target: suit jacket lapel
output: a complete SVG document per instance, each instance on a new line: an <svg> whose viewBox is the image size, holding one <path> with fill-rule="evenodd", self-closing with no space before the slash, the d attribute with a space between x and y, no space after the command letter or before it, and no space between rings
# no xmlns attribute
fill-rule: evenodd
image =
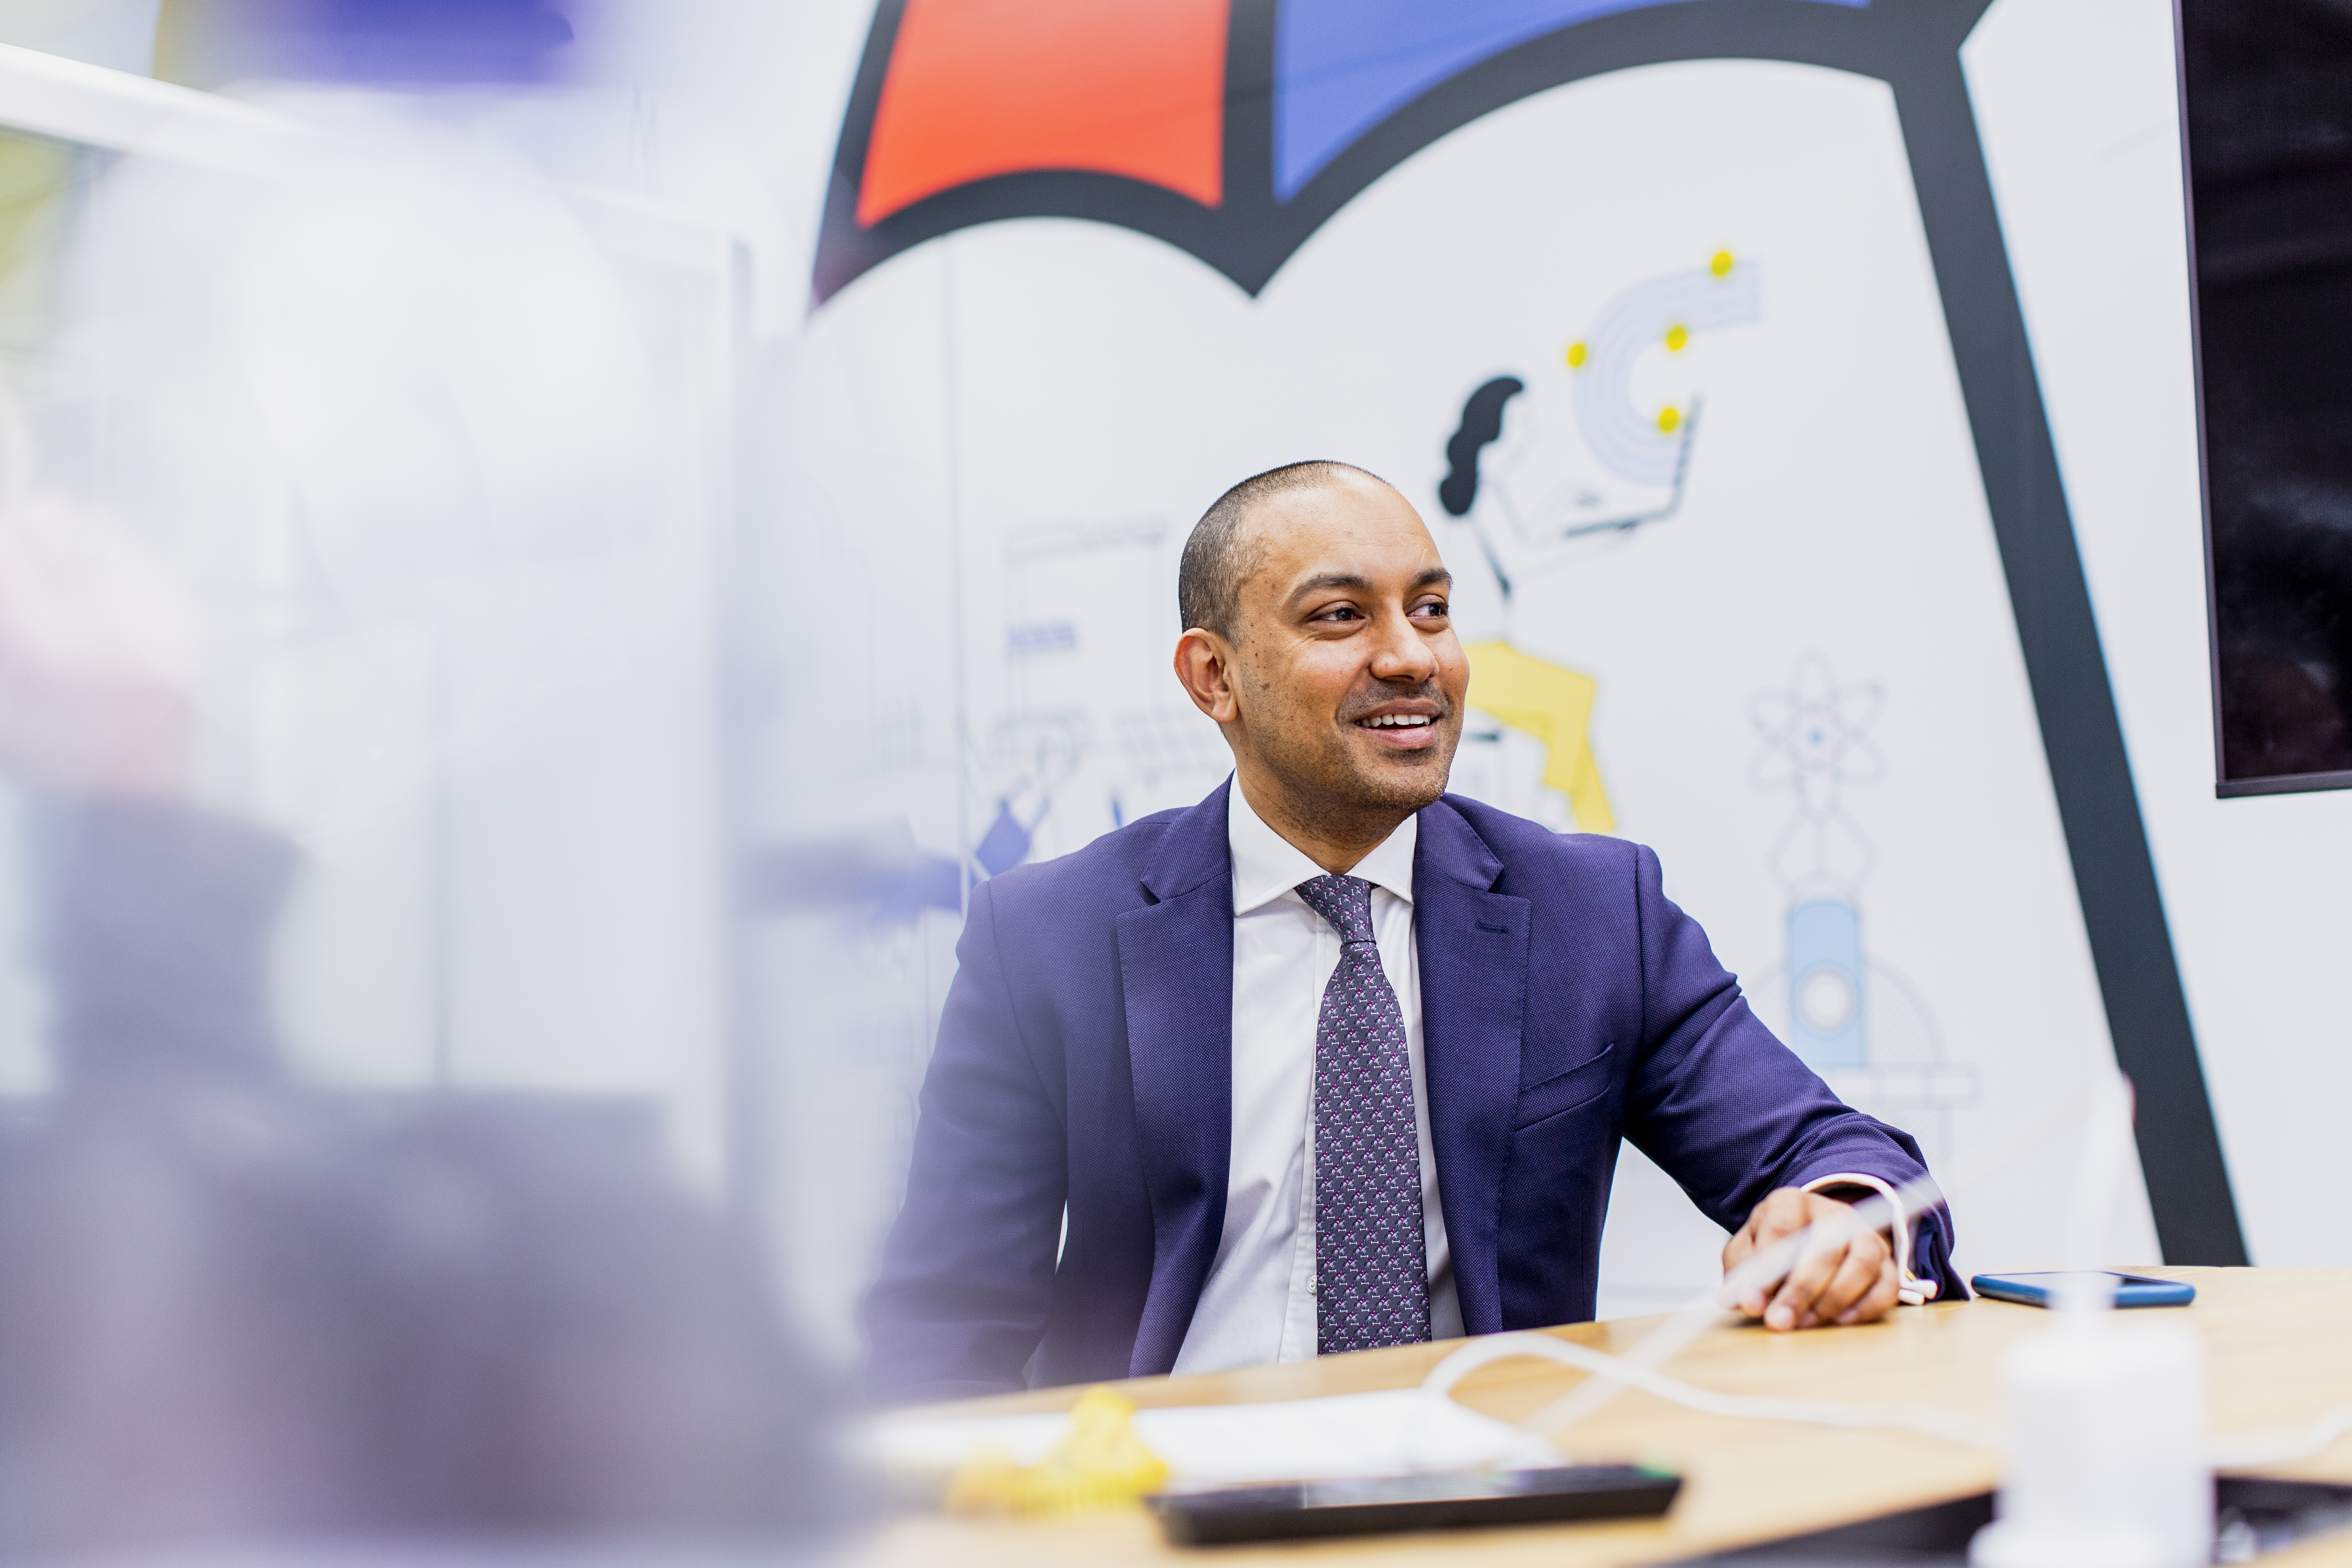
<svg viewBox="0 0 2352 1568"><path fill-rule="evenodd" d="M1505 868L1465 818L1442 800L1421 813L1413 885L1425 1067L1433 1141L1455 1286L1468 1333L1494 1332L1501 1329L1498 1246L1502 1182L1520 1079L1520 1046L1529 948L1530 905L1525 899L1491 891Z"/></svg>
<svg viewBox="0 0 2352 1568"><path fill-rule="evenodd" d="M1140 1157L1154 1220L1154 1262L1131 1362L1131 1375L1163 1374L1173 1366L1221 1240L1229 1178L1232 1114L1233 898L1226 791L1230 784L1172 823L1143 881L1154 902L1118 916L1116 925Z"/></svg>

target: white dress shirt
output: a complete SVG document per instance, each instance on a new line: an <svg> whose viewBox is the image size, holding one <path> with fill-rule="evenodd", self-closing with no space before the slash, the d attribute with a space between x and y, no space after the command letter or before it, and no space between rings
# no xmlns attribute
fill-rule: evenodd
<svg viewBox="0 0 2352 1568"><path fill-rule="evenodd" d="M1339 933L1294 890L1325 871L1255 814L1235 778L1230 786L1228 828L1235 910L1232 1047L1233 1116L1227 1203L1219 1248L1172 1371L1181 1375L1315 1357L1318 1344L1313 1101L1318 1028L1323 994L1341 955ZM1348 873L1373 883L1370 911L1382 965L1401 1006L1407 1035L1417 1126L1433 1337L1452 1338L1464 1332L1439 1198L1429 1119L1412 900L1417 817L1410 817Z"/></svg>

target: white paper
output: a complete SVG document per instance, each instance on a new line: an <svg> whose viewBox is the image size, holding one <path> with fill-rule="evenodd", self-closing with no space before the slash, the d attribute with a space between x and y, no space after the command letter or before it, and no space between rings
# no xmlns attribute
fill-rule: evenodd
<svg viewBox="0 0 2352 1568"><path fill-rule="evenodd" d="M1532 1468L1564 1462L1544 1440L1422 1389L1404 1389L1297 1401L1139 1410L1132 1420L1137 1436L1171 1468L1172 1488L1428 1473L1488 1468ZM890 1470L950 1471L978 1449L995 1448L1021 1464L1035 1464L1069 1431L1066 1415L943 1420L887 1420L869 1428L861 1447Z"/></svg>

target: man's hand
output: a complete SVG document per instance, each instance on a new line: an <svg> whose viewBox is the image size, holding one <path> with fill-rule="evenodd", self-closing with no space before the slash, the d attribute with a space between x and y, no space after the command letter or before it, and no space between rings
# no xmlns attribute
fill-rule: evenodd
<svg viewBox="0 0 2352 1568"><path fill-rule="evenodd" d="M1776 1290L1772 1282L1761 1281L1744 1289L1735 1306L1777 1332L1829 1324L1845 1325L1873 1321L1896 1303L1899 1272L1885 1236L1864 1227L1846 1203L1818 1194L1784 1187L1769 1194L1724 1247L1723 1267L1727 1274L1759 1251L1811 1226L1818 1227Z"/></svg>

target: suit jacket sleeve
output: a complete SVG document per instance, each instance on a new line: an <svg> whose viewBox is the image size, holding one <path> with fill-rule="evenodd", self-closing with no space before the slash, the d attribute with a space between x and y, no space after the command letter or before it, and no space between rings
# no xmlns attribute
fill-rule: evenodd
<svg viewBox="0 0 2352 1568"><path fill-rule="evenodd" d="M1717 962L1700 926L1664 897L1660 864L1651 849L1640 847L1635 873L1643 992L1641 1049L1629 1093L1626 1136L1677 1181L1705 1214L1727 1229L1737 1229L1765 1194L1835 1174L1864 1172L1897 1187L1927 1173L1919 1150L1912 1137L1847 1107L1754 1016L1733 976ZM1966 1297L1966 1289L1950 1264L1952 1233L1948 1213L1940 1206L1914 1221L1911 1268L1920 1278L1936 1279L1944 1297Z"/></svg>
<svg viewBox="0 0 2352 1568"><path fill-rule="evenodd" d="M1020 1390L1048 1320L1067 1181L1062 1105L1030 1054L1000 946L992 887L984 883L974 892L924 1088L906 1197L866 1305L870 1390L890 1402L941 1400Z"/></svg>

